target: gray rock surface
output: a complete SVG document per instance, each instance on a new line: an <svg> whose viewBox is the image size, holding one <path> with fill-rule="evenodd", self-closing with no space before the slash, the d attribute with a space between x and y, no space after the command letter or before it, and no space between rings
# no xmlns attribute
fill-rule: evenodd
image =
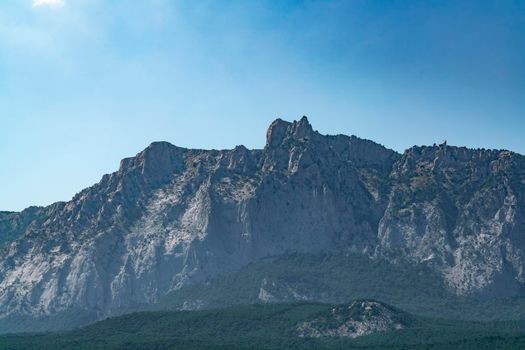
<svg viewBox="0 0 525 350"><path fill-rule="evenodd" d="M416 147L409 149L395 165L390 177L392 185L388 206L379 225L377 253L395 260L400 256L407 257L416 263L426 263L441 272L446 283L459 294L479 294L485 296L510 296L523 295L524 278L525 200L525 157L508 151L476 150L441 145L434 147Z"/></svg>
<svg viewBox="0 0 525 350"><path fill-rule="evenodd" d="M6 241L0 260L0 317L11 315L41 316L74 309L95 310L102 318L119 309L155 301L163 295L189 283L202 282L238 269L255 260L288 252L349 251L389 258L393 263L408 260L416 264L427 264L438 271L447 285L458 294L490 296L524 295L525 203L525 158L509 151L475 150L446 146L411 148L401 155L373 142L343 135L325 136L314 131L306 118L292 123L276 119L268 129L266 147L262 150L249 150L242 146L229 150L192 150L177 147L165 142L156 142L134 157L122 160L118 171L104 176L99 183L77 194L71 201L58 203L45 208L30 208L20 213L0 213L0 237ZM261 286L260 300L272 301L271 286Z"/></svg>

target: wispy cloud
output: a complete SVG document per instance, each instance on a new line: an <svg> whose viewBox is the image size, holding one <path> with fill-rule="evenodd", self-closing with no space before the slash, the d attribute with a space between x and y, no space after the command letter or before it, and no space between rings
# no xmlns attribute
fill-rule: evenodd
<svg viewBox="0 0 525 350"><path fill-rule="evenodd" d="M59 7L64 5L64 0L33 0L33 2L32 6L35 7L48 6L55 7Z"/></svg>

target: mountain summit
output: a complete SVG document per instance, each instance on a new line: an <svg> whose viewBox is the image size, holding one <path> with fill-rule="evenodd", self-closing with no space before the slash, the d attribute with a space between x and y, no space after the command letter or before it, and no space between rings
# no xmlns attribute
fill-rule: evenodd
<svg viewBox="0 0 525 350"><path fill-rule="evenodd" d="M102 177L99 183L78 193L71 201L57 203L45 208L29 208L19 213L0 212L0 242L4 245L0 263L0 317L39 317L74 311L91 312L94 318L101 318L127 307L155 302L162 296L189 284L206 281L237 270L251 262L289 252L352 252L397 263L423 264L435 270L448 288L458 295L474 295L484 297L523 296L525 292L525 157L508 151L478 150L443 145L431 147L413 147L401 155L374 142L344 135L326 136L314 131L306 118L291 123L278 119L268 128L266 147L262 150L249 150L242 146L229 150L194 150L177 147L166 142L155 142L134 157L122 160L118 171Z"/></svg>

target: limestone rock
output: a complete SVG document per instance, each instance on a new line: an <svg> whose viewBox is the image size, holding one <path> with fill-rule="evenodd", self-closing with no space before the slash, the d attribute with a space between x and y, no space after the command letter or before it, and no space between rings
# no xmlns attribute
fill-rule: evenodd
<svg viewBox="0 0 525 350"><path fill-rule="evenodd" d="M45 208L29 208L19 213L0 213L0 245L4 242L0 263L0 317L15 315L43 316L70 310L88 310L102 317L134 305L154 302L167 293L190 283L203 282L236 270L256 260L289 252L349 251L386 258L395 263L427 264L441 274L445 283L457 294L491 296L525 296L525 157L508 151L476 150L447 146L411 148L401 155L371 141L341 135L327 136L316 133L305 117L295 123L277 120L268 128L266 145L263 150L249 150L242 146L229 150L194 150L177 147L165 142L155 142L134 157L122 160L119 170L103 177L99 183L78 193L71 201L57 203ZM266 301L300 292L283 285L263 285L259 299Z"/></svg>

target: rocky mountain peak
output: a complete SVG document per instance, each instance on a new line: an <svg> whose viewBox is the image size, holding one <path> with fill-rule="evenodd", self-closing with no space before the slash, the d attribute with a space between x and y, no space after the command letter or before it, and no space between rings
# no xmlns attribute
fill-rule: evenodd
<svg viewBox="0 0 525 350"><path fill-rule="evenodd" d="M294 121L291 127L290 133L296 137L297 138L305 138L309 137L314 133L313 129L306 116L304 116L298 121Z"/></svg>
<svg viewBox="0 0 525 350"><path fill-rule="evenodd" d="M187 152L184 148L178 147L168 142L153 142L145 149L134 157L126 158L121 161L118 174L130 176L143 176L143 178L139 181L155 185L167 180L172 174L181 172L185 166L184 157Z"/></svg>
<svg viewBox="0 0 525 350"><path fill-rule="evenodd" d="M285 137L286 137L288 128L292 123L283 120L279 118L270 124L266 134L266 147L271 148L275 147L281 144Z"/></svg>
<svg viewBox="0 0 525 350"><path fill-rule="evenodd" d="M271 124L267 132L267 139L266 148L273 148L277 147L283 143L286 138L303 139L310 137L314 134L313 129L306 116L303 116L300 120L291 122L286 122L281 119L277 119L273 122Z"/></svg>

